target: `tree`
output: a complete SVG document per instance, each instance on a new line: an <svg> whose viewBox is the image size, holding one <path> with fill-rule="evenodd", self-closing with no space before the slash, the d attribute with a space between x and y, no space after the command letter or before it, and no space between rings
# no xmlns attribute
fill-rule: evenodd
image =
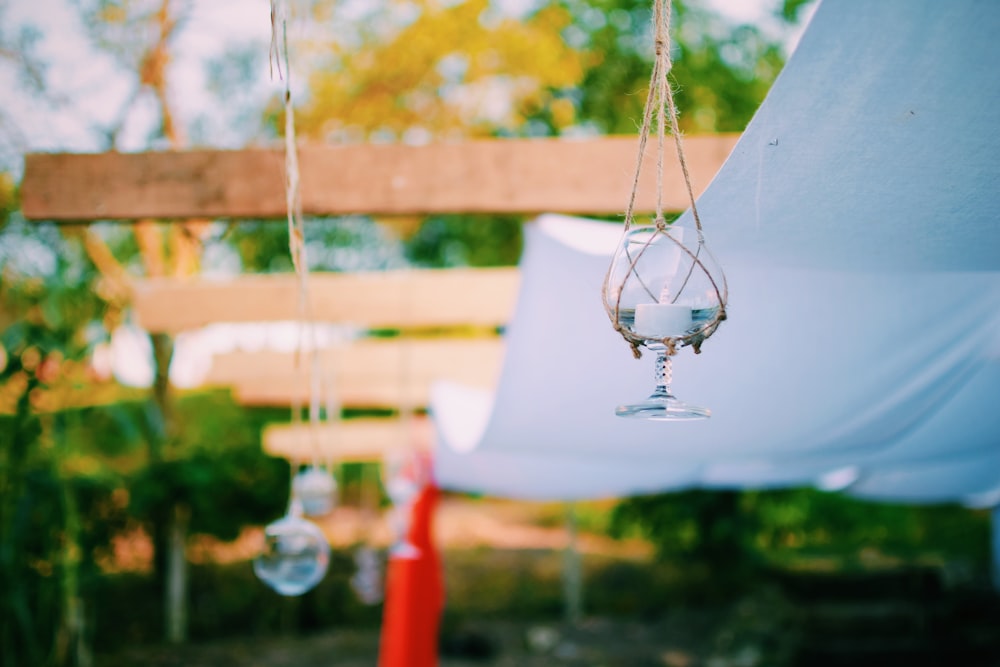
<svg viewBox="0 0 1000 667"><path fill-rule="evenodd" d="M109 142L113 148L129 114L143 96L151 97L158 112L160 122L152 141L161 140L174 150L184 146L184 137L171 109L168 78L172 41L190 6L167 0L140 0L136 2L121 2L117 0L93 0L83 2L81 8L95 44L115 56L134 77L133 93L122 109L118 123L106 129ZM151 524L155 547L155 570L165 589L166 635L171 642L182 642L186 637L186 558L184 552L190 508L177 502L168 516L160 516ZM194 220L164 226L152 220L140 220L132 226L147 276L188 275L197 272L202 239L209 227L208 221ZM165 451L176 438L177 424L174 417L168 374L174 343L165 333L151 336L154 364L153 396L156 413L148 439L150 464L157 467L165 457ZM103 255L105 271L121 278L124 273L116 268L113 256L100 250L100 242L93 236L89 248L93 254Z"/></svg>
<svg viewBox="0 0 1000 667"><path fill-rule="evenodd" d="M89 326L101 320L105 304L91 288L95 272L78 245L63 238L53 226L30 228L14 213L0 230L0 309L9 319L0 332L0 395L12 402L10 413L0 416L3 447L0 452L0 645L4 664L86 663L87 655L84 613L86 580L94 576L93 550L106 544L117 517L111 497L118 480L114 474L101 466L76 468L79 458L75 443L66 436L66 414L48 410L51 397L86 379L85 360L92 342L88 337ZM104 530L89 530L87 519L102 513Z"/></svg>
<svg viewBox="0 0 1000 667"><path fill-rule="evenodd" d="M131 3L114 0L80 0L78 6L95 46L116 58L124 73L131 73L132 94L126 98L115 120L100 129L108 148L117 148L124 128L142 102L151 101L158 115L158 124L150 130L149 145L182 148L186 141L173 110L169 81L172 43L192 4L170 0L139 0ZM67 238L78 241L101 276L94 281L94 292L104 296L108 306L103 322L109 332L122 322L127 309L132 277L138 272L150 276L187 275L198 271L202 243L211 227L205 220L168 225L145 219L127 228L92 225L87 228L64 228ZM184 544L186 540L189 506L179 501L168 514L146 513L156 546L155 571L172 596L167 599L167 635L176 642L184 639L183 606L185 574ZM177 422L167 374L174 344L165 334L152 336L156 371L152 391L153 402L144 417L148 464L154 468L168 465L183 453L184 437ZM189 497L180 492L167 495L181 499Z"/></svg>
<svg viewBox="0 0 1000 667"><path fill-rule="evenodd" d="M326 2L317 4L313 15L331 37L308 52L308 95L297 104L297 132L313 139L344 141L388 140L414 141L529 131L526 120L539 109L556 107L555 115L565 127L574 120L560 100L563 93L579 84L587 64L587 56L565 44L561 34L571 21L571 15L559 5L544 5L522 17L508 14L486 0L467 0L456 4L421 0L405 6L386 1L367 6L364 18L351 21L351 35L339 34L334 27L345 23L340 13L350 9Z"/></svg>
<svg viewBox="0 0 1000 667"><path fill-rule="evenodd" d="M720 16L694 2L674 2L673 63L671 74L682 132L699 133L742 131L783 64L782 46L753 25L733 26ZM565 0L564 4L575 19L565 38L591 54L597 64L589 68L579 90L579 115L581 122L602 133L635 134L641 121L652 64L653 47L650 3L643 0Z"/></svg>
<svg viewBox="0 0 1000 667"><path fill-rule="evenodd" d="M361 10L328 0L314 0L309 20L322 37L318 45L302 44L305 60L293 59L293 83L306 82L297 101L299 133L314 140L361 141L447 139L456 136L532 136L576 132L634 132L649 67L642 26L648 25L648 9L633 0L551 3L519 16L507 16L483 0L441 5L424 0L406 5L386 0L366 7L348 22L340 12ZM172 541L175 555L189 529L225 532L221 526L199 523L214 513L202 507L212 471L238 472L220 445L245 446L219 433L204 440L187 430L177 416L190 409L172 399L166 378L173 345L167 337L153 337L157 369L150 419L143 423L149 468L134 475L133 511L148 521L157 546L157 573L166 579L165 553ZM131 276L186 275L197 271L205 243L232 244L242 255L246 268L287 269L287 233L281 224L238 225L222 236L209 236L216 228L203 221L167 227L151 220L129 227L94 226L69 232L63 240L82 250L101 273L90 282L104 303L101 319L109 330L124 316ZM170 81L173 41L183 27L191 5L172 0L78 0L95 44L118 59L133 88L113 122L99 129L107 148L120 148L123 128L140 101L150 102L158 117L146 143L152 147L179 148L188 145L185 129L172 110ZM744 41L729 37L686 40L682 30L675 77L681 86L682 121L687 130L737 129L752 108L747 102L770 80L773 55L751 30ZM431 265L515 263L519 250L519 220L506 219L472 224L466 218L444 217L427 220L407 244L410 261ZM308 242L356 252L361 247L385 249L386 237L339 220L330 225L310 225ZM355 269L380 267L333 257L319 259L311 268ZM34 438L35 419L27 410L15 425L20 439ZM278 136L279 104L251 111L271 120L271 138ZM739 84L739 92L722 94L715 87ZM389 263L400 259L373 253L364 256ZM172 637L183 637L182 624L171 623ZM703 15L681 7L681 20ZM236 64L248 62L245 49L236 54Z"/></svg>

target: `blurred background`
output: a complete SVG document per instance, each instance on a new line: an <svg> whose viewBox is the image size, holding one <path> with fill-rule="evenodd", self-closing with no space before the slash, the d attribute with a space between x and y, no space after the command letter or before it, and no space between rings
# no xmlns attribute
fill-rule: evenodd
<svg viewBox="0 0 1000 667"><path fill-rule="evenodd" d="M263 452L260 435L267 425L290 421L289 409L241 406L227 391L198 389L215 350L289 343L280 331L202 336L197 343L143 332L132 318L130 279L291 272L287 225L275 220L210 220L187 224L91 220L75 224L27 222L20 213L19 190L25 153L281 147L284 83L268 62L271 25L267 0L0 0L0 310L0 665L373 664L382 607L360 599L351 586L358 544L384 550L390 539L379 510L387 504L373 463L338 465L338 507L318 522L334 547L329 572L317 589L299 598L280 598L254 578L250 562L259 550L261 527L285 512L292 464ZM448 599L441 641L443 664L763 665L834 664L863 644L874 655L918 644L932 626L956 664L997 664L996 603L989 595L990 514L957 506L901 506L868 503L812 488L774 491L699 491L561 505L446 495L437 521ZM330 143L424 143L474 137L539 137L638 134L651 64L650 5L632 0L463 0L299 0L289 3L290 79L300 140ZM783 66L815 1L675 1L674 80L682 130L691 135L742 131ZM413 267L516 266L520 255L522 219L510 216L309 218L305 228L310 270L339 272ZM179 547L189 569L180 612L165 601L169 552ZM582 562L582 599L570 600L563 580L568 558Z"/></svg>

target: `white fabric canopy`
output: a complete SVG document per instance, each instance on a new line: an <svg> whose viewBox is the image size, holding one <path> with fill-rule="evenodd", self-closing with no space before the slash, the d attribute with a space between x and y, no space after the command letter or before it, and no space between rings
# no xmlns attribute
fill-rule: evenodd
<svg viewBox="0 0 1000 667"><path fill-rule="evenodd" d="M687 348L674 358L674 391L679 398L713 409L709 421L678 423L627 420L614 416L615 405L642 398L652 390L652 354L635 361L626 343L613 331L601 304L600 289L621 226L548 214L527 226L519 302L508 330L505 366L494 394L446 384L436 386L431 407L439 436L435 471L441 487L525 499L597 498L694 487L747 488L816 484L875 499L915 502L963 501L996 504L1000 496L1000 323L1000 133L998 129L1000 4L991 1L825 0L792 57L727 162L699 201L708 245L725 269L730 289L729 318L696 356Z"/></svg>

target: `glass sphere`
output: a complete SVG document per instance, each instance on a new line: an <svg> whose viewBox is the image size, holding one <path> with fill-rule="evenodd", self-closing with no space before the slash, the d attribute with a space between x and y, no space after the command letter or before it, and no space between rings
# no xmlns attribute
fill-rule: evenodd
<svg viewBox="0 0 1000 667"><path fill-rule="evenodd" d="M303 513L307 516L322 516L331 512L334 506L334 496L337 486L333 475L325 469L315 466L308 466L294 476L292 483L293 494L302 504Z"/></svg>
<svg viewBox="0 0 1000 667"><path fill-rule="evenodd" d="M265 528L263 549L252 564L256 576L278 593L285 596L301 595L315 587L325 575L330 559L330 548L327 539L318 526L302 518L296 510L270 524Z"/></svg>
<svg viewBox="0 0 1000 667"><path fill-rule="evenodd" d="M604 294L606 309L625 337L636 346L653 342L669 342L678 345L693 345L697 352L702 341L712 334L723 316L727 296L724 276L695 228L653 223L634 226L624 233L612 261L606 280Z"/></svg>
<svg viewBox="0 0 1000 667"><path fill-rule="evenodd" d="M357 570L350 580L350 584L358 598L363 604L370 605L377 604L383 600L383 573L378 554L375 550L367 546L363 546L355 552L354 558Z"/></svg>
<svg viewBox="0 0 1000 667"><path fill-rule="evenodd" d="M415 452L408 450L390 452L384 457L382 469L382 484L392 504L396 506L407 505L416 499L425 481L424 463Z"/></svg>
<svg viewBox="0 0 1000 667"><path fill-rule="evenodd" d="M408 450L400 452L393 452L385 457L383 468L383 485L393 507L389 515L389 521L394 537L394 541L389 553L392 558L414 559L420 555L419 549L409 542L409 535L413 508L426 481L424 461L414 452Z"/></svg>

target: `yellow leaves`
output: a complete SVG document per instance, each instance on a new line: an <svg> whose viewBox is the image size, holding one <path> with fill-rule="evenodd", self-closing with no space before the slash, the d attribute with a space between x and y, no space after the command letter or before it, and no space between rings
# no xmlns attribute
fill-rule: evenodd
<svg viewBox="0 0 1000 667"><path fill-rule="evenodd" d="M365 36L360 48L344 49L343 43L330 44L325 55L326 65L309 76L309 99L298 105L298 129L301 135L315 138L366 139L376 136L397 139L416 129L423 136L442 136L512 130L525 121L525 114L552 102L550 91L576 86L584 77L585 56L567 46L560 35L571 19L564 8L547 7L527 17L506 16L486 0L467 0L457 3L422 0L406 3L395 0L383 0L385 11L370 14L377 25L358 26L351 37ZM571 124L576 112L568 100L558 100L550 113L557 125ZM391 23L391 17L405 14L416 19Z"/></svg>
<svg viewBox="0 0 1000 667"><path fill-rule="evenodd" d="M103 22L111 24L121 24L126 22L129 18L129 14L127 10L123 5L114 3L108 3L103 5L98 13L98 19Z"/></svg>
<svg viewBox="0 0 1000 667"><path fill-rule="evenodd" d="M574 124L576 112L575 107L569 99L561 98L551 102L549 106L553 122L558 127L567 127Z"/></svg>
<svg viewBox="0 0 1000 667"><path fill-rule="evenodd" d="M17 208L17 195L15 183L11 174L7 172L0 172L0 225L4 222L9 213Z"/></svg>

